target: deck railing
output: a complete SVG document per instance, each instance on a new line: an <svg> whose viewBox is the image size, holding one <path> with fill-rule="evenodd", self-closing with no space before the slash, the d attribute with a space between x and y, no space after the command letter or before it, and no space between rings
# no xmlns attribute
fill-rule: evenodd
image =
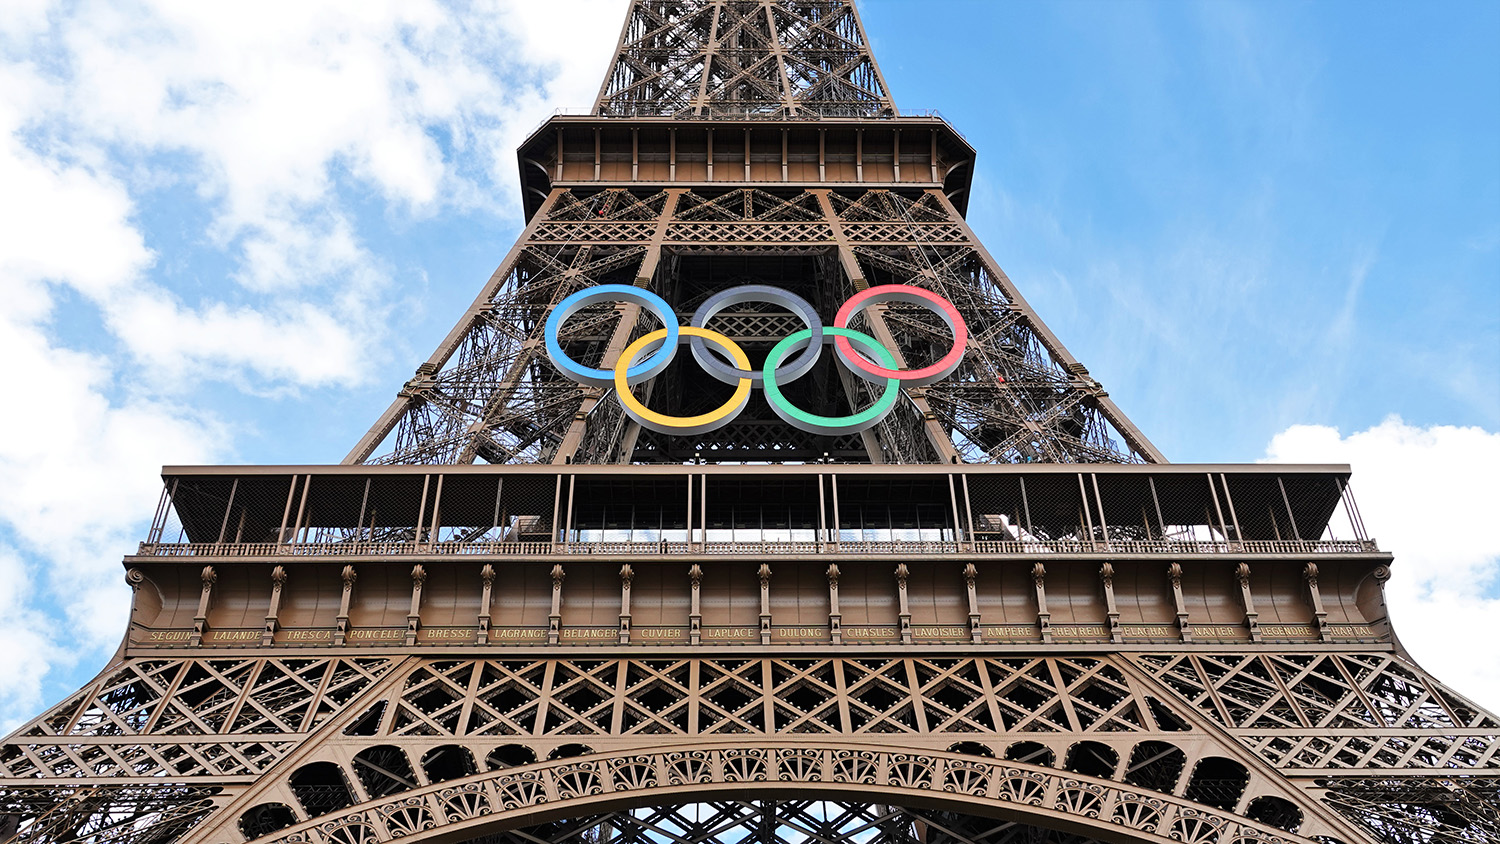
<svg viewBox="0 0 1500 844"><path fill-rule="evenodd" d="M493 556L504 557L565 555L620 556L673 556L697 554L718 556L895 555L924 556L953 555L997 556L1039 554L1066 555L1109 554L1113 555L1224 554L1284 555L1377 553L1378 549L1373 540L1303 540L1193 541L1161 540L1091 541L1084 540L870 541L812 542L807 541L579 542L493 541L444 541L432 542L351 540L334 542L286 543L141 543L137 555L148 557L210 557L233 558L297 556L311 557L392 556Z"/></svg>

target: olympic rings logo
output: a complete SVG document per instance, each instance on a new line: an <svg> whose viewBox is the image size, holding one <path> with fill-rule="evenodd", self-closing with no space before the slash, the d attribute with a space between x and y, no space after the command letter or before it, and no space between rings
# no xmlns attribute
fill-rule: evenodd
<svg viewBox="0 0 1500 844"><path fill-rule="evenodd" d="M568 296L552 310L544 329L546 356L563 375L573 381L602 388L613 388L627 416L648 430L666 434L691 435L709 432L732 422L746 407L752 387L762 386L771 410L786 423L810 434L835 435L857 433L877 425L894 410L902 386L926 386L949 376L962 361L968 337L967 325L951 302L925 289L904 285L881 285L858 292L839 307L832 327L823 326L815 308L805 299L785 289L767 285L744 285L721 291L702 303L686 326L680 326L670 305L661 297L635 286L608 284L585 289ZM563 322L583 308L597 303L622 301L640 305L666 326L639 337L624 350L613 370L586 367L572 360L562 349L558 337ZM911 303L929 309L947 324L955 340L952 347L939 361L916 370L899 370L894 355L870 336L847 327L857 314L874 305L889 302ZM629 388L664 372L685 340L694 358L709 375L736 388L729 400L711 412L692 417L668 416L645 407ZM810 371L830 343L839 361L854 375L885 388L873 405L850 415L834 417L816 415L792 405L781 388ZM704 327L713 316L728 307L749 302L768 302L788 309L807 326L780 341L770 351L761 370L754 372L744 351L727 336Z"/></svg>

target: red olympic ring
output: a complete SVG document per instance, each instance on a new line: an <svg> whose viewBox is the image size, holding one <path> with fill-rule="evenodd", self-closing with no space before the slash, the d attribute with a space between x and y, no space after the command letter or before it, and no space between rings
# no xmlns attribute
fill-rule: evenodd
<svg viewBox="0 0 1500 844"><path fill-rule="evenodd" d="M947 354L931 365L915 370L899 370L880 367L857 353L846 337L837 335L834 342L836 350L841 360L862 378L874 382L895 379L913 386L924 386L940 380L953 372L961 362L964 355L968 336L967 326L954 305L946 299L930 291L912 286L891 284L871 287L854 295L841 306L834 319L834 327L846 329L854 316L877 301L899 301L922 305L932 310L947 323L954 336L953 346Z"/></svg>

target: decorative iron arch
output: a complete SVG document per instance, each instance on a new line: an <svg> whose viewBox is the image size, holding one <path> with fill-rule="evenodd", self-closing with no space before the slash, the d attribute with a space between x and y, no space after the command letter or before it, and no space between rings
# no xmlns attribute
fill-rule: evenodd
<svg viewBox="0 0 1500 844"><path fill-rule="evenodd" d="M662 749L593 754L498 770L433 785L336 811L256 841L266 844L371 844L399 839L404 842L453 841L569 817L645 806L733 797L761 799L810 798L874 802L1008 819L1114 842L1176 842L1186 844L1307 844L1310 840L1211 807L1123 783L1076 776L1067 771L971 755L808 744L793 746L728 746L697 749Z"/></svg>

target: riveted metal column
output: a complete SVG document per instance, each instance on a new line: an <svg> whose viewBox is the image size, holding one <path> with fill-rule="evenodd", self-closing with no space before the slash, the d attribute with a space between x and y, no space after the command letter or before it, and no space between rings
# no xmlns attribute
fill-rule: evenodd
<svg viewBox="0 0 1500 844"><path fill-rule="evenodd" d="M1041 636L1043 643L1050 643L1052 639L1050 619L1050 612L1048 611L1045 587L1046 570L1044 564L1037 562L1033 567L1031 571L1038 611L1037 616Z"/></svg>
<svg viewBox="0 0 1500 844"><path fill-rule="evenodd" d="M551 605L548 622L547 644L552 645L558 644L560 637L561 607L562 599L561 593L562 585L566 575L562 566L559 562L553 566L550 574L552 583L551 598Z"/></svg>
<svg viewBox="0 0 1500 844"><path fill-rule="evenodd" d="M637 287L648 288L655 275L661 259L662 248L679 199L686 190L674 188L666 190L667 198L655 222L655 227L633 282ZM611 391L602 388L585 387L583 400L551 460L555 464L573 463L586 431L588 422L597 406ZM616 307L620 315L600 362L600 368L613 369L627 345L639 319L641 307L633 303L621 303ZM633 422L627 422L629 432L625 437L633 442L639 427ZM629 463L631 459L630 449L622 449L619 461Z"/></svg>
<svg viewBox="0 0 1500 844"><path fill-rule="evenodd" d="M213 566L205 566L201 572L202 587L197 611L194 617L194 627L192 637L190 641L191 645L196 647L202 644L203 636L207 628L207 614L211 606L212 592L217 579L217 575Z"/></svg>
<svg viewBox="0 0 1500 844"><path fill-rule="evenodd" d="M405 645L409 647L415 645L417 635L421 625L420 618L420 613L423 591L427 578L427 573L424 565L418 564L413 567L411 573L412 585L410 609L407 618L407 625L405 637Z"/></svg>
<svg viewBox="0 0 1500 844"><path fill-rule="evenodd" d="M277 565L272 569L271 574L272 587L268 609L265 619L260 645L266 647L273 645L275 635L279 627L279 612L283 594L283 588L287 580L287 572L283 566Z"/></svg>
<svg viewBox="0 0 1500 844"><path fill-rule="evenodd" d="M840 263L856 290L865 289L868 285L848 237L830 199L828 189L819 189L812 191L817 197L827 223L831 229L836 243ZM958 452L938 421L936 415L920 391L908 390L907 395L920 414L926 438L942 463L957 463L959 458ZM878 307L872 307L863 312L871 334L878 342L892 352L899 368L909 368L905 358ZM884 462L878 451L871 451L871 462Z"/></svg>
<svg viewBox="0 0 1500 844"><path fill-rule="evenodd" d="M333 636L333 643L337 646L342 646L346 644L350 619L349 615L353 589L357 580L357 571L353 565L345 565L341 572L341 578L342 584L339 611Z"/></svg>
<svg viewBox="0 0 1500 844"><path fill-rule="evenodd" d="M476 644L488 644L492 617L491 613L493 590L493 585L496 573L492 564L486 563L481 569L480 575L482 584L481 598L479 612L477 618L478 628L476 632Z"/></svg>
<svg viewBox="0 0 1500 844"><path fill-rule="evenodd" d="M1241 562L1235 566L1235 576L1239 586L1242 604L1245 609L1245 622L1252 642L1258 643L1262 641L1262 636L1258 622L1258 614L1256 610L1250 584L1251 569L1247 563Z"/></svg>

